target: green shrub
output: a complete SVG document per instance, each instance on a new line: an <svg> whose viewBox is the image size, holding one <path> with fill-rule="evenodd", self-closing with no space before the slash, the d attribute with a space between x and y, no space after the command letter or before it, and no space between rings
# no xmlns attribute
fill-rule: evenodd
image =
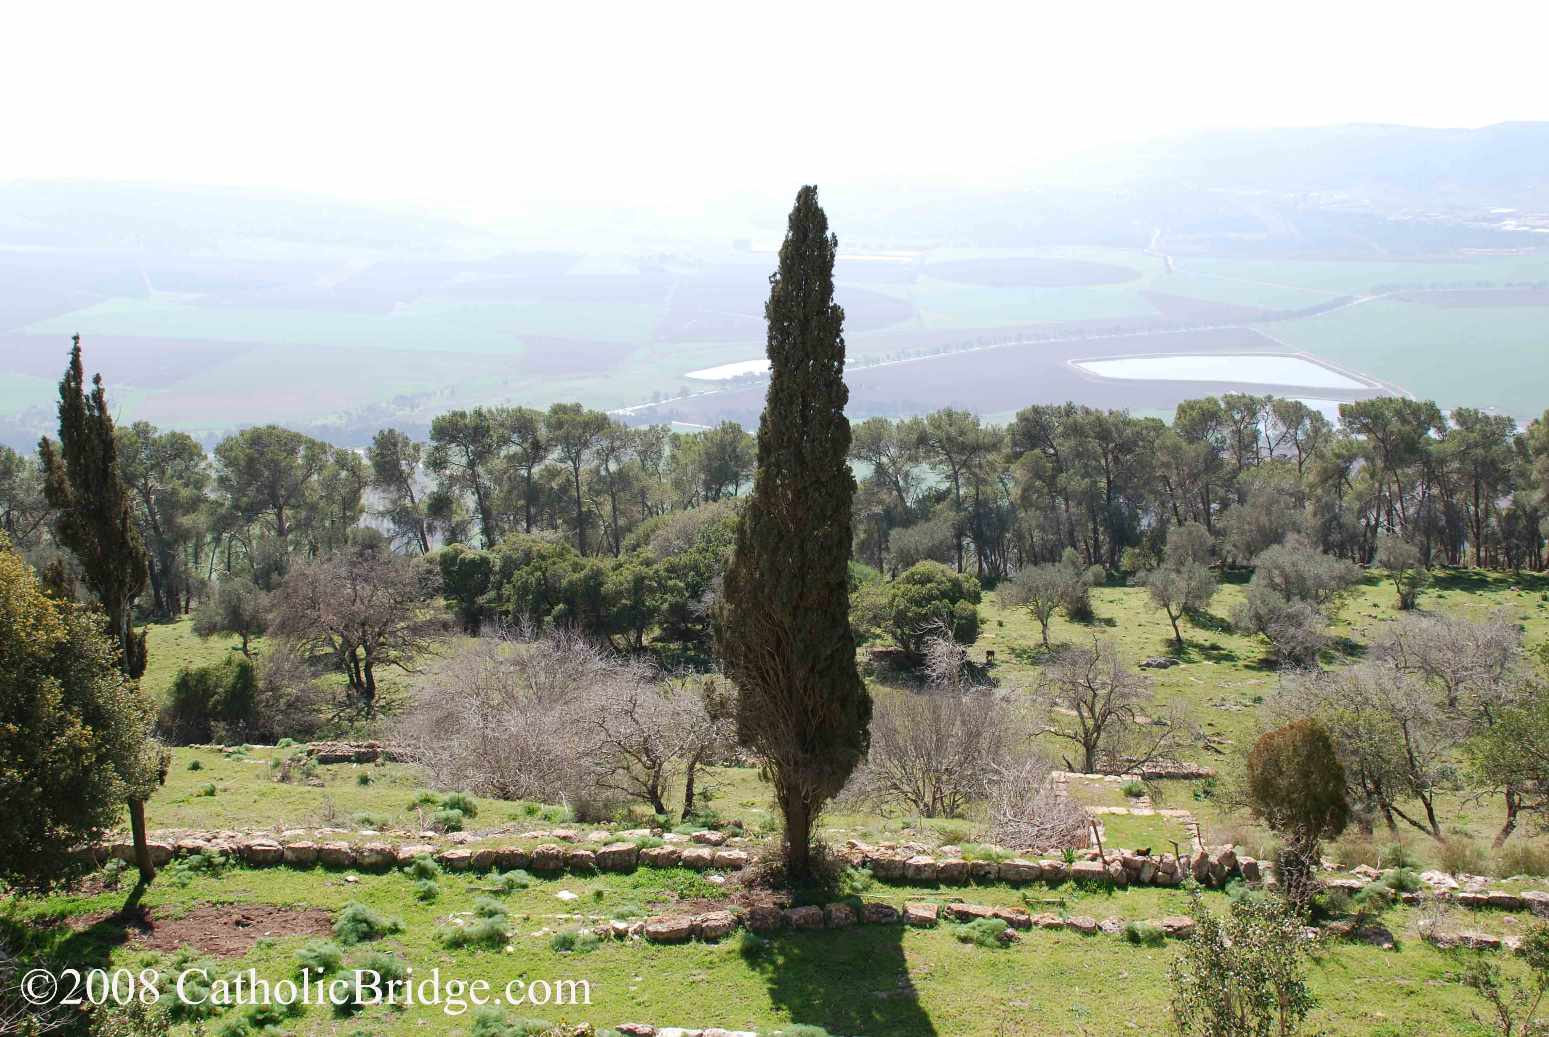
<svg viewBox="0 0 1549 1037"><path fill-rule="evenodd" d="M463 812L456 809L447 808L436 810L432 815L432 826L440 831L448 833L461 831L463 827L465 816Z"/></svg>
<svg viewBox="0 0 1549 1037"><path fill-rule="evenodd" d="M1438 859L1441 869L1453 875L1482 873L1488 867L1488 859L1476 842L1464 836L1454 835L1449 837L1439 846Z"/></svg>
<svg viewBox="0 0 1549 1037"><path fill-rule="evenodd" d="M739 934L737 949L740 956L746 961L755 962L762 960L768 955L772 947L771 942L766 938L748 930L744 930Z"/></svg>
<svg viewBox="0 0 1549 1037"><path fill-rule="evenodd" d="M477 817L478 809L474 799L464 792L453 792L443 797L440 804L444 809L457 810L467 818L471 819Z"/></svg>
<svg viewBox="0 0 1549 1037"><path fill-rule="evenodd" d="M524 870L516 869L504 873L496 878L494 884L496 891L508 894L517 891L527 889L534 881L533 876Z"/></svg>
<svg viewBox="0 0 1549 1037"><path fill-rule="evenodd" d="M1392 890L1397 893L1414 893L1419 892L1424 888L1424 884L1415 870L1411 867L1398 867L1383 876L1382 883Z"/></svg>
<svg viewBox="0 0 1549 1037"><path fill-rule="evenodd" d="M497 916L477 917L467 923L459 925L454 921L437 930L437 939L448 948L483 947L492 949L504 946L507 941L507 920L505 914Z"/></svg>
<svg viewBox="0 0 1549 1037"><path fill-rule="evenodd" d="M177 745L242 742L258 725L256 672L251 660L232 657L210 665L179 670L158 718L158 732L165 741Z"/></svg>
<svg viewBox="0 0 1549 1037"><path fill-rule="evenodd" d="M361 771L357 776L356 780L357 786L370 786L372 779L369 771Z"/></svg>
<svg viewBox="0 0 1549 1037"><path fill-rule="evenodd" d="M440 799L433 793L427 791L419 793L412 799L407 807L408 811L413 812L422 807L435 806L439 805Z"/></svg>
<svg viewBox="0 0 1549 1037"><path fill-rule="evenodd" d="M665 841L659 837L651 836L642 836L636 838L634 842L637 848L642 850L659 847L665 845Z"/></svg>
<svg viewBox="0 0 1549 1037"><path fill-rule="evenodd" d="M276 744L276 748L281 749L285 749L294 747L298 744L295 740L289 737L279 738Z"/></svg>
<svg viewBox="0 0 1549 1037"><path fill-rule="evenodd" d="M197 758L190 761L187 768L190 771L199 771L203 769L202 762Z"/></svg>
<svg viewBox="0 0 1549 1037"><path fill-rule="evenodd" d="M1126 941L1135 945L1153 947L1162 945L1165 941L1165 935L1161 928L1149 922L1143 921L1130 921L1125 924L1123 931L1123 936Z"/></svg>
<svg viewBox="0 0 1549 1037"><path fill-rule="evenodd" d="M199 789L197 795L201 797L214 798L217 794L217 787L212 783L207 783Z"/></svg>
<svg viewBox="0 0 1549 1037"><path fill-rule="evenodd" d="M506 906L500 901L488 896L480 896L475 899L473 907L474 914L479 917L490 918L504 918L506 914Z"/></svg>
<svg viewBox="0 0 1549 1037"><path fill-rule="evenodd" d="M415 893L416 899L422 902L432 902L439 896L439 887L436 881L432 879L422 879L415 882Z"/></svg>
<svg viewBox="0 0 1549 1037"><path fill-rule="evenodd" d="M1524 842L1520 840L1510 841L1499 851L1495 872L1499 877L1509 877L1519 875L1537 877L1549 876L1549 848L1540 843Z"/></svg>
<svg viewBox="0 0 1549 1037"><path fill-rule="evenodd" d="M1378 881L1370 883L1358 891L1350 898L1350 902L1360 911L1368 913L1380 913L1392 905L1395 899L1394 891L1382 882Z"/></svg>
<svg viewBox="0 0 1549 1037"><path fill-rule="evenodd" d="M360 828L379 831L390 827L391 822L386 818L377 814L366 812L360 812L353 815L353 823Z"/></svg>
<svg viewBox="0 0 1549 1037"><path fill-rule="evenodd" d="M569 953L588 953L598 947L601 941L594 931L583 929L559 932L554 934L550 942L551 947L554 951Z"/></svg>
<svg viewBox="0 0 1549 1037"><path fill-rule="evenodd" d="M1385 869L1392 868L1416 868L1420 863L1417 857L1407 844L1400 842L1394 842L1383 847L1379 859L1378 866Z"/></svg>
<svg viewBox="0 0 1549 1037"><path fill-rule="evenodd" d="M315 977L329 975L339 970L342 965L342 949L332 941L312 940L296 952L298 971L308 973Z"/></svg>
<svg viewBox="0 0 1549 1037"><path fill-rule="evenodd" d="M334 925L334 931L337 942L346 945L352 945L404 931L402 920L388 918L358 902L350 902L339 912Z"/></svg>
<svg viewBox="0 0 1549 1037"><path fill-rule="evenodd" d="M999 937L1009 926L1005 920L997 918L980 918L959 927L954 934L959 941L974 944L982 947L995 948L1003 946Z"/></svg>
<svg viewBox="0 0 1549 1037"><path fill-rule="evenodd" d="M433 880L439 878L443 873L441 866L429 854L420 854L404 867L404 873L411 878L421 880Z"/></svg>
<svg viewBox="0 0 1549 1037"><path fill-rule="evenodd" d="M1000 847L987 844L968 843L961 846L962 858L971 861L993 861L997 862L1010 859L1014 856L1012 852Z"/></svg>
<svg viewBox="0 0 1549 1037"><path fill-rule="evenodd" d="M869 869L856 867L846 867L838 878L837 889L841 897L858 895L869 891L875 886L875 880L872 873Z"/></svg>
<svg viewBox="0 0 1549 1037"><path fill-rule="evenodd" d="M547 1021L532 1019L510 1018L498 1009L486 1006L476 1010L467 1037L541 1037L547 1031L553 1029L553 1024Z"/></svg>
<svg viewBox="0 0 1549 1037"><path fill-rule="evenodd" d="M1144 783L1138 780L1131 779L1124 782L1121 786L1121 792L1128 798L1134 799L1143 797L1146 793L1146 789Z"/></svg>

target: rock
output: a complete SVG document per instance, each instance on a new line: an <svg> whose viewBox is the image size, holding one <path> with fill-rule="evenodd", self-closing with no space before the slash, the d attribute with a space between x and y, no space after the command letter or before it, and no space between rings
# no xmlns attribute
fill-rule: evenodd
<svg viewBox="0 0 1549 1037"><path fill-rule="evenodd" d="M435 846L427 844L401 844L395 851L395 863L401 867L412 864L415 859L421 856L433 857L435 853Z"/></svg>
<svg viewBox="0 0 1549 1037"><path fill-rule="evenodd" d="M1210 876L1210 867L1213 862L1208 852L1202 849L1195 854L1190 862L1190 872L1195 880L1203 884L1209 882Z"/></svg>
<svg viewBox="0 0 1549 1037"><path fill-rule="evenodd" d="M1368 881L1374 881L1382 877L1382 873L1377 869L1368 865L1363 864L1349 869L1350 873Z"/></svg>
<svg viewBox="0 0 1549 1037"><path fill-rule="evenodd" d="M1140 668L1151 669L1165 669L1179 665L1179 660L1169 657L1148 657L1138 664Z"/></svg>
<svg viewBox="0 0 1549 1037"><path fill-rule="evenodd" d="M1041 877L1044 882L1050 884L1057 884L1067 881L1070 877L1070 865L1062 861L1050 860L1041 860L1039 864Z"/></svg>
<svg viewBox="0 0 1549 1037"><path fill-rule="evenodd" d="M1109 877L1107 870L1100 861L1078 861L1070 866L1070 877L1073 881L1082 882L1102 883L1107 881Z"/></svg>
<svg viewBox="0 0 1549 1037"><path fill-rule="evenodd" d="M356 866L362 870L375 871L386 871L396 866L396 848L392 845L380 842L369 842L360 847L356 852Z"/></svg>
<svg viewBox="0 0 1549 1037"><path fill-rule="evenodd" d="M495 850L496 867L503 871L527 868L530 863L530 855L526 850L518 847L502 847Z"/></svg>
<svg viewBox="0 0 1549 1037"><path fill-rule="evenodd" d="M1219 868L1220 878L1230 877L1238 871L1238 859L1234 850L1230 847L1224 847L1215 857L1212 871L1214 875Z"/></svg>
<svg viewBox="0 0 1549 1037"><path fill-rule="evenodd" d="M1540 917L1549 917L1549 892L1537 891L1526 891L1520 894L1525 906L1533 915Z"/></svg>
<svg viewBox="0 0 1549 1037"><path fill-rule="evenodd" d="M694 933L695 919L688 917L653 918L646 923L644 930L645 939L654 943L683 943L691 939Z"/></svg>
<svg viewBox="0 0 1549 1037"><path fill-rule="evenodd" d="M639 860L646 865L655 868L669 868L677 866L680 860L681 850L677 847L665 845L643 849L639 853Z"/></svg>
<svg viewBox="0 0 1549 1037"><path fill-rule="evenodd" d="M744 921L748 929L756 933L765 933L777 931L782 927L784 920L780 909L766 905L758 905L748 909L744 917Z"/></svg>
<svg viewBox="0 0 1549 1037"><path fill-rule="evenodd" d="M731 871L739 870L747 866L752 858L748 851L737 849L720 849L715 852L713 859L713 866L719 869Z"/></svg>
<svg viewBox="0 0 1549 1037"><path fill-rule="evenodd" d="M955 903L946 905L946 912L956 921L969 922L983 918L995 917L995 910L989 906L980 905Z"/></svg>
<svg viewBox="0 0 1549 1037"><path fill-rule="evenodd" d="M1350 939L1386 950L1392 950L1395 946L1395 939L1392 932L1380 924L1371 923L1354 927L1349 935Z"/></svg>
<svg viewBox="0 0 1549 1037"><path fill-rule="evenodd" d="M617 872L633 871L637 864L640 850L634 843L607 843L595 852L595 865L600 871Z"/></svg>
<svg viewBox="0 0 1549 1037"><path fill-rule="evenodd" d="M266 866L280 864L284 859L284 849L276 842L264 839L251 839L242 845L242 857L248 863L255 866ZM171 848L168 847L168 860L171 856Z"/></svg>
<svg viewBox="0 0 1549 1037"><path fill-rule="evenodd" d="M1420 880L1435 889L1448 890L1456 890L1460 884L1451 876L1438 870L1428 870L1420 874Z"/></svg>
<svg viewBox="0 0 1549 1037"><path fill-rule="evenodd" d="M550 838L557 839L569 843L573 843L579 840L579 834L573 830L565 829L555 829L549 833Z"/></svg>
<svg viewBox="0 0 1549 1037"><path fill-rule="evenodd" d="M1118 935L1122 933L1125 925L1123 920L1112 915L1101 920L1098 924L1099 930L1107 935Z"/></svg>
<svg viewBox="0 0 1549 1037"><path fill-rule="evenodd" d="M1367 883L1357 879L1331 879L1324 882L1325 888L1343 890L1352 894L1359 891L1364 888Z"/></svg>
<svg viewBox="0 0 1549 1037"><path fill-rule="evenodd" d="M1261 881L1262 877L1260 862L1250 857L1241 857L1238 863L1244 880L1251 883Z"/></svg>
<svg viewBox="0 0 1549 1037"><path fill-rule="evenodd" d="M1000 907L994 909L993 915L1006 922L1011 928L1025 930L1032 928L1032 919L1028 912L1018 908Z"/></svg>
<svg viewBox="0 0 1549 1037"><path fill-rule="evenodd" d="M207 840L191 837L185 837L177 841L174 845L174 850L177 856L193 856L207 851L211 848ZM99 858L104 855L96 854Z"/></svg>
<svg viewBox="0 0 1549 1037"><path fill-rule="evenodd" d="M724 845L727 839L724 833L713 830L706 830L692 833L691 840L696 843L713 847L718 847Z"/></svg>
<svg viewBox="0 0 1549 1037"><path fill-rule="evenodd" d="M907 860L905 868L905 876L909 881L927 883L937 881L937 863L934 858L926 855L917 855Z"/></svg>
<svg viewBox="0 0 1549 1037"><path fill-rule="evenodd" d="M1489 906L1489 898L1487 894L1482 892L1456 892L1452 898L1456 904L1467 909L1476 910Z"/></svg>
<svg viewBox="0 0 1549 1037"><path fill-rule="evenodd" d="M1449 948L1460 947L1478 950L1499 950L1502 945L1501 938L1493 935L1475 931L1456 931L1452 932L1433 932L1425 938L1439 948Z"/></svg>
<svg viewBox="0 0 1549 1037"><path fill-rule="evenodd" d="M1065 921L1058 914L1047 912L1031 916L1031 925L1045 929L1062 929L1065 925Z"/></svg>
<svg viewBox="0 0 1549 1037"><path fill-rule="evenodd" d="M784 909L782 913L787 925L794 929L818 929L823 927L825 923L825 917L821 908L809 905Z"/></svg>
<svg viewBox="0 0 1549 1037"><path fill-rule="evenodd" d="M1014 858L999 862L997 869L997 876L1000 881L1010 883L1024 883L1036 881L1043 877L1043 870L1040 864L1020 858Z"/></svg>
<svg viewBox="0 0 1549 1037"><path fill-rule="evenodd" d="M707 870L713 865L715 850L707 847L691 847L681 851L679 862L680 866L699 871Z"/></svg>
<svg viewBox="0 0 1549 1037"><path fill-rule="evenodd" d="M865 902L862 906L860 918L865 924L893 924L899 921L899 912L890 905L876 902Z"/></svg>
<svg viewBox="0 0 1549 1037"><path fill-rule="evenodd" d="M564 868L564 862L565 848L554 844L543 844L533 849L530 858L530 866L534 871L556 873Z"/></svg>
<svg viewBox="0 0 1549 1037"><path fill-rule="evenodd" d="M657 1037L658 1032L655 1027L646 1024L624 1023L613 1028L624 1037Z"/></svg>
<svg viewBox="0 0 1549 1037"><path fill-rule="evenodd" d="M833 903L824 906L825 923L827 928L835 929L840 928L847 928L855 925L857 920L854 909L849 905L842 903Z"/></svg>
<svg viewBox="0 0 1549 1037"><path fill-rule="evenodd" d="M1489 907L1512 911L1522 911L1526 906L1524 897L1503 891L1492 890L1487 893L1487 903Z"/></svg>
<svg viewBox="0 0 1549 1037"><path fill-rule="evenodd" d="M1164 917L1153 923L1168 937L1185 938L1192 935L1196 927L1195 921L1187 916L1176 915Z"/></svg>
<svg viewBox="0 0 1549 1037"><path fill-rule="evenodd" d="M1113 860L1107 866L1107 874L1109 879L1114 885L1122 888L1128 885L1129 876L1121 861Z"/></svg>
<svg viewBox="0 0 1549 1037"><path fill-rule="evenodd" d="M471 865L473 855L471 851L460 848L454 848L441 851L436 855L436 859L446 870L459 872L468 870Z"/></svg>
<svg viewBox="0 0 1549 1037"><path fill-rule="evenodd" d="M871 857L869 861L871 871L876 878L886 881L898 881L905 878L907 858L892 854L885 854Z"/></svg>
<svg viewBox="0 0 1549 1037"><path fill-rule="evenodd" d="M958 885L966 883L969 875L969 862L959 859L940 860L936 868L936 878L939 883Z"/></svg>
<svg viewBox="0 0 1549 1037"><path fill-rule="evenodd" d="M555 895L556 898L567 903L573 902L579 899L579 895L569 890L560 890Z"/></svg>
<svg viewBox="0 0 1549 1037"><path fill-rule="evenodd" d="M317 844L306 841L298 841L285 844L283 848L283 859L286 864L295 867L310 867L317 863L319 854Z"/></svg>
<svg viewBox="0 0 1549 1037"><path fill-rule="evenodd" d="M914 902L906 904L904 910L904 919L907 925L919 927L930 927L936 925L939 917L939 908L936 904Z"/></svg>
<svg viewBox="0 0 1549 1037"><path fill-rule="evenodd" d="M995 882L998 876L998 862L991 860L977 860L969 862L968 869L969 880L977 882Z"/></svg>
<svg viewBox="0 0 1549 1037"><path fill-rule="evenodd" d="M318 847L318 855L320 862L325 866L335 868L343 868L352 867L355 862L354 852L350 844L343 842L325 842Z"/></svg>
<svg viewBox="0 0 1549 1037"><path fill-rule="evenodd" d="M470 868L476 872L487 872L497 867L498 851L493 847L483 847L472 851L470 858Z"/></svg>
<svg viewBox="0 0 1549 1037"><path fill-rule="evenodd" d="M1150 885L1158 873L1155 863L1149 859L1143 859L1139 870L1134 880L1139 884L1144 885Z"/></svg>
<svg viewBox="0 0 1549 1037"><path fill-rule="evenodd" d="M702 914L694 919L694 933L698 938L709 941L719 940L736 930L739 921L731 911L721 910Z"/></svg>
<svg viewBox="0 0 1549 1037"><path fill-rule="evenodd" d="M565 852L565 864L568 869L575 872L591 872L596 870L596 855L592 850L580 848L571 848Z"/></svg>
<svg viewBox="0 0 1549 1037"><path fill-rule="evenodd" d="M1093 935L1099 931L1098 923L1089 916L1072 916L1066 920L1066 927L1084 935Z"/></svg>

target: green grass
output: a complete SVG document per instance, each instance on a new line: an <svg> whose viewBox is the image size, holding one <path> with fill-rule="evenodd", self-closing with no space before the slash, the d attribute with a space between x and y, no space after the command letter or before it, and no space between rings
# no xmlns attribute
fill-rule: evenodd
<svg viewBox="0 0 1549 1037"><path fill-rule="evenodd" d="M744 954L744 940L667 947L563 937L612 917L643 918L675 899L716 902L728 893L699 874L681 869L515 879L433 870L347 877L325 870L202 868L178 864L147 890L143 903L164 919L204 905L317 906L335 914L352 902L405 927L340 953L347 968L371 952L421 970L502 984L511 977L587 979L593 990L591 1009L533 1012L554 1019L771 1030L790 1023L822 1025L834 1033L990 1037L1007 1032L1153 1032L1166 1011L1166 969L1176 945L1137 946L1120 937L1034 929L1012 946L994 949L959 940L955 923L926 931L884 926L776 936ZM279 830L375 816L412 833L419 826L410 804L441 805L446 790L430 796L413 767L335 765L318 768L322 786L276 783L268 763L283 750L256 747L240 755L176 748L166 782L147 806L153 829ZM1395 905L1381 919L1400 939L1396 952L1338 944L1317 961L1310 982L1321 1003L1310 1025L1330 1035L1468 1033L1472 996L1450 980L1448 960L1418 939L1419 912ZM1262 645L1208 621L1186 625L1182 666L1150 673L1158 700L1188 708L1228 754L1243 746L1259 727L1259 699L1273 694L1278 675L1262 664ZM44 924L65 918L104 914L124 903L125 888L0 902L0 935L80 965L168 966L173 957L117 940L112 926ZM910 898L977 903L1137 923L1188 910L1189 896L1181 890L988 885L938 888L861 882L857 874L851 888L897 905ZM1496 607L1521 620L1530 646L1549 640L1549 609L1538 608L1544 578L1446 571L1421 597L1422 608L1476 615ZM1096 622L1083 626L1056 619L1051 635L1061 644L1111 636L1130 662L1169 651L1170 627L1140 589L1114 586L1095 591ZM983 841L981 818L931 819L834 809L823 818L823 838L971 844ZM984 632L973 653L995 648L1002 685L1031 691L1038 678L1038 631L1023 612L1003 608L991 593L984 607ZM469 1022L426 1007L397 1012L368 1007L346 1022L313 1008L293 1022L297 1033L449 1034L465 1031ZM753 768L708 768L701 781L712 809L760 834L774 831L769 789ZM1192 810L1210 843L1231 841L1262 857L1272 840L1215 800L1195 800L1195 782L1153 782L1155 806ZM150 687L159 694L179 663L211 662L233 647L191 638L186 622L152 627ZM1392 612L1393 590L1374 575L1352 593L1338 614L1337 633L1359 647ZM1107 846L1168 851L1185 837L1181 822L1163 816L1104 815ZM1448 832L1487 845L1500 820L1499 804L1448 792L1439 805ZM294 974L298 952L327 936L271 938L220 967L250 967L271 979ZM541 807L476 797L470 832L553 828ZM1459 912L1453 925L1502 934L1522 932L1531 919L1497 911ZM490 921L491 939L454 947L439 937L453 916L476 922L476 911ZM1076 782L1075 794L1092 805L1128 805L1118 783ZM1421 869L1439 859L1436 842L1416 832L1402 837ZM1377 854L1391 837L1379 831L1372 847L1338 844L1333 851ZM1229 583L1211 609L1226 616L1242 587ZM1545 879L1502 880L1494 888L1543 888ZM1228 757L1200 752L1198 758L1220 767ZM1219 911L1226 897L1211 891L1205 901Z"/></svg>
<svg viewBox="0 0 1549 1037"><path fill-rule="evenodd" d="M240 642L237 638L217 637L205 639L194 636L191 619L186 617L173 622L149 624L146 628L147 646L147 669L141 680L142 687L158 702L163 702L179 670L215 664L232 654L240 654ZM254 650L261 646L261 639L250 643Z"/></svg>

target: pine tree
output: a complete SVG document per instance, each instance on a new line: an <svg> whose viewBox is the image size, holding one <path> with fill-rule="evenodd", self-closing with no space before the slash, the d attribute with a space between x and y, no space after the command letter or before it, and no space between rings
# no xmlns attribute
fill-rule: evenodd
<svg viewBox="0 0 1549 1037"><path fill-rule="evenodd" d="M55 536L79 561L84 582L106 615L108 634L119 649L119 666L127 677L135 680L144 672L146 661L145 635L132 629L132 604L148 580L148 555L136 526L130 493L120 473L114 426L100 375L94 378L91 394L86 394L79 335L73 337L70 364L59 386L59 444L44 437L38 446L45 473L45 492L49 505L56 509ZM155 874L146 843L144 801L151 789L131 788L129 807L139 869L145 882Z"/></svg>
<svg viewBox="0 0 1549 1037"><path fill-rule="evenodd" d="M845 414L843 311L833 300L833 270L837 245L812 185L798 192L766 307L771 377L757 440L757 467L751 497L739 524L734 555L725 577L717 640L725 668L740 689L737 718L740 738L763 756L784 821L787 877L797 881L809 876L812 832L821 809L839 791L867 751L872 701L856 669L854 640L849 626L848 565L851 556L854 479L847 462L851 431Z"/></svg>

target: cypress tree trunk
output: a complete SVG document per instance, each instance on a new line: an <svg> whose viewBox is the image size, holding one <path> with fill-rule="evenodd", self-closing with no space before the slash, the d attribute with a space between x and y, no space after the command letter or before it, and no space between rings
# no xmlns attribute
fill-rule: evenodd
<svg viewBox="0 0 1549 1037"><path fill-rule="evenodd" d="M798 193L766 307L771 377L757 439L757 466L751 496L739 522L735 550L724 581L723 605L717 617L718 646L726 671L740 689L737 710L739 737L763 757L784 816L787 875L796 882L810 877L812 828L824 804L838 793L867 752L871 699L858 673L849 622L848 569L852 547L852 500L856 486L847 460L851 431L845 415L843 312L833 301L833 267L837 247L813 186Z"/></svg>

